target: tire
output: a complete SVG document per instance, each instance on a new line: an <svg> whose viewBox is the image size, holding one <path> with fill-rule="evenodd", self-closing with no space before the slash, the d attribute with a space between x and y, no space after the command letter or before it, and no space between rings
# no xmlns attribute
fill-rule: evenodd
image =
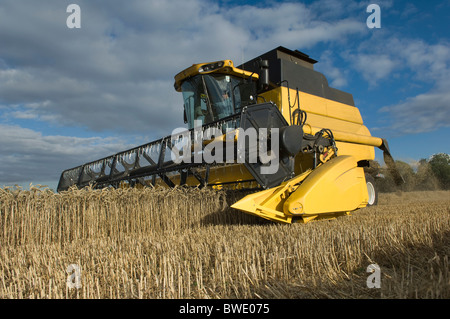
<svg viewBox="0 0 450 319"><path fill-rule="evenodd" d="M377 205L378 199L378 190L376 186L374 178L369 174L366 173L365 176L367 188L369 196L368 202L367 206L373 206Z"/></svg>

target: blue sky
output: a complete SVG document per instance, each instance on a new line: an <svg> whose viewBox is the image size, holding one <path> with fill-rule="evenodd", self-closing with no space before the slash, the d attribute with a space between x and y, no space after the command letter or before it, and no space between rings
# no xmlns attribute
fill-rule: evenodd
<svg viewBox="0 0 450 319"><path fill-rule="evenodd" d="M331 86L352 93L366 125L375 136L387 138L394 158L413 164L438 152L449 153L450 121L450 38L449 33L450 1L345 1L329 0L307 1L218 1L196 0L146 1L54 1L1 0L0 6L0 185L45 184L55 188L61 171L170 134L174 128L183 126L182 98L173 88L173 75L194 63L231 59L238 64L281 45L293 50L299 50L319 61L314 67L326 76ZM371 3L378 4L381 10L381 29L368 29L366 7ZM67 5L77 3L81 9L81 29L67 29ZM376 159L382 162L382 152L376 151Z"/></svg>

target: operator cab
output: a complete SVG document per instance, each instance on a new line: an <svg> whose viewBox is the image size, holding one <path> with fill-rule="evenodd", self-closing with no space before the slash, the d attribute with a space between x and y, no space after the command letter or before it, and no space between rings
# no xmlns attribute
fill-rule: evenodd
<svg viewBox="0 0 450 319"><path fill-rule="evenodd" d="M175 87L177 91L181 91L183 95L184 105L184 119L191 130L194 126L194 121L201 121L201 125L217 121L241 112L242 108L248 105L255 103L256 91L256 81L259 75L242 70L233 67L232 61L228 60L212 63L195 65L179 73L175 78Z"/></svg>

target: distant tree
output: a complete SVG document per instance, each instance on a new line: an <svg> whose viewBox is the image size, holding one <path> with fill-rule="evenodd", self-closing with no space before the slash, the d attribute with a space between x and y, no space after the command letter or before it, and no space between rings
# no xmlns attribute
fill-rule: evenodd
<svg viewBox="0 0 450 319"><path fill-rule="evenodd" d="M440 186L444 189L450 189L450 155L445 153L439 153L430 157L428 162L435 176L439 180Z"/></svg>
<svg viewBox="0 0 450 319"><path fill-rule="evenodd" d="M369 161L369 166L365 171L375 178L375 182L380 192L411 191L421 191L445 189L450 189L450 155L442 153L439 153L427 159L421 159L418 164L416 169L413 169L412 166L405 162L399 161L395 162L397 169L405 182L403 185L397 185L386 166L382 166L376 161Z"/></svg>
<svg viewBox="0 0 450 319"><path fill-rule="evenodd" d="M416 185L415 190L437 190L441 189L440 183L433 171L430 164L426 159L421 159L417 168L416 177Z"/></svg>

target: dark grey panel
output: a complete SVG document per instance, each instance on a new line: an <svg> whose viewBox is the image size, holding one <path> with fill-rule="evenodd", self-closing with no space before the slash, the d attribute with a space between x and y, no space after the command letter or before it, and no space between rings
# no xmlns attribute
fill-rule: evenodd
<svg viewBox="0 0 450 319"><path fill-rule="evenodd" d="M299 51L292 51L283 47L278 47L251 60L239 66L239 68L258 73L259 71L257 62L261 59L269 61L269 80L272 88L279 86L282 81L288 81L280 85L287 86L292 89L298 89L303 92L318 96L342 103L354 106L354 100L352 94L329 87L327 79L322 73L315 71L313 66L317 61L312 59L307 55Z"/></svg>

